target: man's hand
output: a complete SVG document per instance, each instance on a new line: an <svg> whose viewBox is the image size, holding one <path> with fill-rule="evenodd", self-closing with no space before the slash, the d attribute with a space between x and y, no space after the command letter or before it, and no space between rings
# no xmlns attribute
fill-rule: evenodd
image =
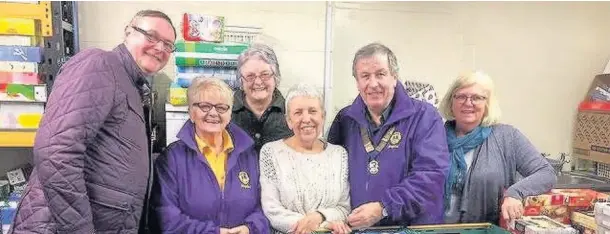
<svg viewBox="0 0 610 234"><path fill-rule="evenodd" d="M505 197L502 203L501 209L502 213L504 219L508 221L513 220L520 218L523 214L524 212L524 208L522 203L520 200L510 197Z"/></svg>
<svg viewBox="0 0 610 234"><path fill-rule="evenodd" d="M332 231L332 234L350 234L352 230L351 229L345 222L340 221L336 221L334 222L330 222L326 228Z"/></svg>
<svg viewBox="0 0 610 234"><path fill-rule="evenodd" d="M241 225L228 230L228 234L249 234L249 228L245 225Z"/></svg>
<svg viewBox="0 0 610 234"><path fill-rule="evenodd" d="M225 228L220 228L220 234L230 234L229 231L229 229Z"/></svg>
<svg viewBox="0 0 610 234"><path fill-rule="evenodd" d="M297 234L309 234L312 232L317 230L322 222L323 222L323 217L317 212L313 212L308 214L300 220L295 224L293 226L288 232L288 233Z"/></svg>
<svg viewBox="0 0 610 234"><path fill-rule="evenodd" d="M383 208L380 202L371 202L362 205L353 210L351 214L349 215L347 220L352 228L363 228L370 227L378 222L383 218L382 213Z"/></svg>

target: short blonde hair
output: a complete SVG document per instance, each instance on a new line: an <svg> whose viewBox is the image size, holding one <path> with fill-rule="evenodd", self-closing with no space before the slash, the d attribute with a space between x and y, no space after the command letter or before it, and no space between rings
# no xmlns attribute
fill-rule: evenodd
<svg viewBox="0 0 610 234"><path fill-rule="evenodd" d="M481 85L487 94L486 105L486 109L480 126L490 126L499 123L501 114L501 111L494 90L494 84L491 78L486 74L480 71L473 71L475 72L470 72L459 75L449 88L444 97L440 105L440 111L447 120L454 120L455 118L452 112L453 96L458 90L474 85Z"/></svg>
<svg viewBox="0 0 610 234"><path fill-rule="evenodd" d="M187 101L190 109L196 100L197 101L203 91L204 92L214 90L219 91L221 96L227 100L229 106L232 107L233 105L233 91L228 84L227 84L221 79L214 77L201 77L203 76L194 78L192 82L187 91Z"/></svg>

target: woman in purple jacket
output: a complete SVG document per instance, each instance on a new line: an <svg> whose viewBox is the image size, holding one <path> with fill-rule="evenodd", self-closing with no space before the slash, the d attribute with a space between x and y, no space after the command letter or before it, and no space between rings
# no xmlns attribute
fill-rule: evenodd
<svg viewBox="0 0 610 234"><path fill-rule="evenodd" d="M159 231L163 233L198 233L242 234L255 233L265 234L269 232L269 222L261 211L258 162L258 158L253 141L246 132L230 122L233 99L231 88L221 80L214 78L196 78L187 91L190 120L185 123L177 136L179 140L171 144L164 153L155 162L155 180L151 202L157 220Z"/></svg>

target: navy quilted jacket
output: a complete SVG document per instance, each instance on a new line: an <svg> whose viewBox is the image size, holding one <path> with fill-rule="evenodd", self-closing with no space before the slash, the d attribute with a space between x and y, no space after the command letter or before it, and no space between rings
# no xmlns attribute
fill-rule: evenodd
<svg viewBox="0 0 610 234"><path fill-rule="evenodd" d="M93 49L84 50L69 60L63 67L54 84L40 127L37 131L34 148L34 168L16 215L12 229L9 233L137 233L148 183L150 168L150 161L143 108L139 88L144 76L127 50L122 44L112 51Z"/></svg>

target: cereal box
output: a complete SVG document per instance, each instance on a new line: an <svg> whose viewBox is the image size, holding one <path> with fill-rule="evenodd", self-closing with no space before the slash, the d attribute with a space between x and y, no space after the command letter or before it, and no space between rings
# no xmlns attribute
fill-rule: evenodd
<svg viewBox="0 0 610 234"><path fill-rule="evenodd" d="M577 230L569 226L553 220L545 216L525 216L520 219L516 220L510 224L508 229L511 233L516 234L545 234L549 233L566 234L575 234L579 232Z"/></svg>

